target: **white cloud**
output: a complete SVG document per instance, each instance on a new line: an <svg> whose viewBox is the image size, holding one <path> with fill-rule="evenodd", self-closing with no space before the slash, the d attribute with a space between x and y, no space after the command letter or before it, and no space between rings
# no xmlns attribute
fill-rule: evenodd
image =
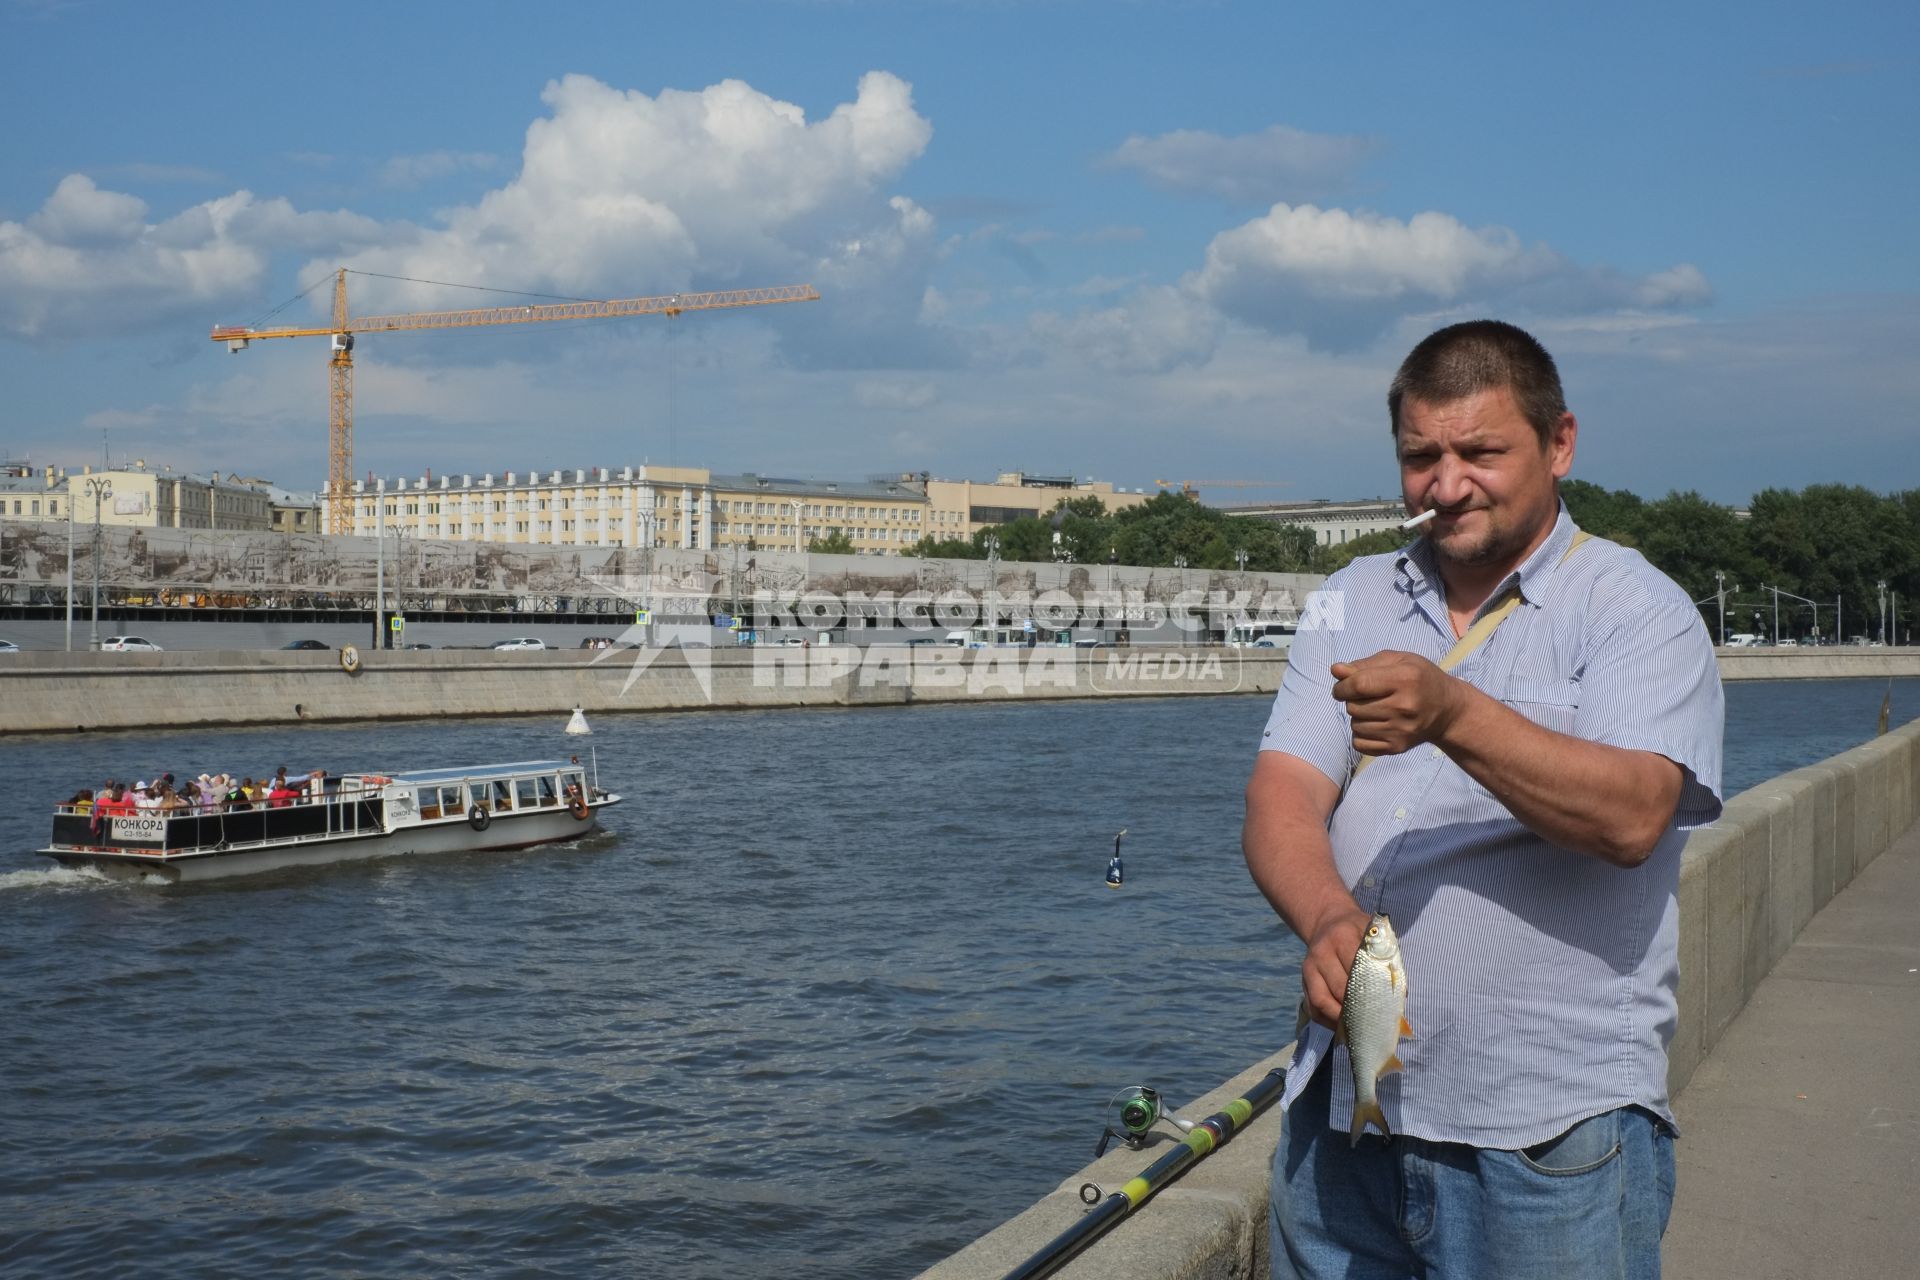
<svg viewBox="0 0 1920 1280"><path fill-rule="evenodd" d="M889 206L880 188L923 152L932 128L912 107L910 86L878 70L861 78L857 98L811 124L800 109L733 79L696 91L665 90L654 96L614 88L588 76L571 75L548 85L543 95L550 112L528 128L518 174L474 203L444 212L441 226L358 260L355 267L398 276L468 282L512 282L512 287L588 298L746 284L783 284L830 273L869 275L868 261L913 232L925 213ZM369 281L362 290L367 308L381 310L449 305L445 296L423 286Z"/></svg>
<svg viewBox="0 0 1920 1280"><path fill-rule="evenodd" d="M383 184L392 187L412 187L464 172L485 172L498 167L499 158L489 153L439 150L427 153L391 157L382 168L381 179Z"/></svg>
<svg viewBox="0 0 1920 1280"><path fill-rule="evenodd" d="M1065 316L1050 312L1037 312L1031 319L1031 330L1040 344L1057 350L1102 371L1117 373L1164 373L1180 366L1203 364L1213 351L1217 326L1214 310L1189 291L1161 285L1138 289L1122 305Z"/></svg>
<svg viewBox="0 0 1920 1280"><path fill-rule="evenodd" d="M853 388L853 398L856 405L862 408L887 412L909 412L924 409L933 404L940 398L939 392L931 382L920 380L903 382L866 380L855 381Z"/></svg>
<svg viewBox="0 0 1920 1280"><path fill-rule="evenodd" d="M209 302L234 300L262 285L270 252L372 242L390 233L371 220L351 213L297 212L285 200L259 200L246 190L199 204L157 224L147 221L147 204L134 196L100 189L90 178L76 173L64 178L39 211L23 222L0 221L0 331L26 339L136 330L163 319L207 314Z"/></svg>
<svg viewBox="0 0 1920 1280"><path fill-rule="evenodd" d="M1321 345L1349 348L1372 341L1404 315L1478 306L1562 316L1621 308L1666 309L1703 305L1712 295L1704 274L1688 263L1643 278L1574 263L1546 244L1526 244L1507 227L1470 228L1445 213L1423 212L1405 221L1369 212L1276 204L1267 214L1216 236L1208 247L1204 265L1185 281L1186 286L1231 316L1269 330L1304 333Z"/></svg>
<svg viewBox="0 0 1920 1280"><path fill-rule="evenodd" d="M547 85L548 113L529 126L517 174L475 202L444 211L436 227L377 221L347 212L300 212L287 202L238 191L156 222L138 196L100 189L87 175L73 174L24 222L0 222L0 331L24 339L135 328L175 316L223 319L210 304L259 299L278 251L312 255L297 278L312 281L343 262L372 273L592 297L815 281L833 302L812 309L793 354L812 365L886 365L955 359L919 319L937 246L929 213L885 187L926 149L932 126L913 109L910 85L879 70L861 77L857 95L819 120L738 80L650 97L576 74ZM352 285L355 313L467 305L474 295L370 277ZM391 161L388 179L407 182L488 165L483 153L438 152ZM313 314L324 314L329 298L316 292Z"/></svg>
<svg viewBox="0 0 1920 1280"><path fill-rule="evenodd" d="M1377 139L1351 135L1315 134L1275 124L1259 133L1228 137L1204 131L1181 130L1154 137L1133 136L1100 162L1104 168L1136 170L1153 185L1174 191L1208 194L1237 203L1267 204L1277 200L1321 199L1349 191L1355 171L1381 147Z"/></svg>

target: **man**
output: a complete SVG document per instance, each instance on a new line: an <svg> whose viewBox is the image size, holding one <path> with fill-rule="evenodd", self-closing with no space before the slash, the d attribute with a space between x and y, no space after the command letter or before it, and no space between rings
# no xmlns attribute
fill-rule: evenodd
<svg viewBox="0 0 1920 1280"><path fill-rule="evenodd" d="M1556 494L1573 461L1577 432L1550 355L1526 333L1500 322L1455 324L1420 342L1398 372L1387 400L1407 511L1437 513L1403 553L1361 558L1331 578L1295 642L1248 790L1244 850L1254 881L1307 948L1302 967L1304 1029L1288 1079L1289 1115L1273 1167L1272 1238L1275 1277L1653 1277L1674 1185L1665 1053L1676 1023L1678 866L1686 830L1717 817L1723 704L1709 636L1686 594L1632 551L1578 534ZM1393 1135L1348 1138L1354 1098L1346 1051L1331 1044L1353 959L1372 912L1388 913L1401 944L1413 1036L1397 1047L1404 1071L1382 1077L1378 1094Z"/></svg>

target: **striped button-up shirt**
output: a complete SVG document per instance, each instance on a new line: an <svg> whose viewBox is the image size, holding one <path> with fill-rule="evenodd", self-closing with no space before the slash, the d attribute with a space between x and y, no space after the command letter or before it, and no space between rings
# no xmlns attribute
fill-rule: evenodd
<svg viewBox="0 0 1920 1280"><path fill-rule="evenodd" d="M1576 530L1563 506L1550 537L1489 598L1486 609L1515 587L1524 602L1452 673L1551 731L1611 746L1658 753L1683 767L1684 783L1675 819L1645 864L1629 870L1556 846L1527 828L1435 745L1377 759L1358 774L1346 708L1331 696L1330 664L1397 649L1439 661L1455 643L1442 585L1426 538L1400 553L1359 559L1332 577L1307 608L1260 747L1300 757L1345 789L1328 828L1337 869L1364 910L1389 914L1400 940L1409 990L1407 1017L1415 1035L1397 1049L1405 1071L1381 1079L1380 1102L1395 1133L1511 1150L1545 1141L1593 1114L1636 1103L1670 1121L1665 1054L1677 1021L1677 881L1685 831L1719 816L1723 702L1710 636L1686 594L1634 551L1594 538L1567 554ZM1346 1054L1317 1023L1302 1039L1289 1080L1289 1103L1331 1047L1334 1054L1330 1127L1349 1128L1353 1096Z"/></svg>

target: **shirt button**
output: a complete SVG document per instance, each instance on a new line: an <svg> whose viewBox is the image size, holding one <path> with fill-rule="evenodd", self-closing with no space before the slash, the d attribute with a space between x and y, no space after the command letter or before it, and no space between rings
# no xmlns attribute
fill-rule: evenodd
<svg viewBox="0 0 1920 1280"><path fill-rule="evenodd" d="M1362 886L1366 888L1372 888L1376 886L1376 877L1370 873L1363 876Z"/></svg>
<svg viewBox="0 0 1920 1280"><path fill-rule="evenodd" d="M1405 808L1401 807L1396 809L1393 816L1397 820L1404 820L1407 812Z"/></svg>
<svg viewBox="0 0 1920 1280"><path fill-rule="evenodd" d="M1437 747L1437 746L1432 748L1431 754L1432 758L1437 759L1441 758L1445 754L1442 749Z"/></svg>

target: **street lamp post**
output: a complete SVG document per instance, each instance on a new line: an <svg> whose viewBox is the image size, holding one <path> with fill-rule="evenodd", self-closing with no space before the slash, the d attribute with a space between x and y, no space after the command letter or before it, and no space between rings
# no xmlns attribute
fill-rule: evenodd
<svg viewBox="0 0 1920 1280"><path fill-rule="evenodd" d="M1884 645L1887 639L1886 632L1886 596L1887 588L1884 580L1877 580L1876 585L1880 615L1878 640Z"/></svg>
<svg viewBox="0 0 1920 1280"><path fill-rule="evenodd" d="M1713 582L1715 586L1713 593L1720 603L1720 649L1726 649L1726 574L1717 570L1713 570Z"/></svg>
<svg viewBox="0 0 1920 1280"><path fill-rule="evenodd" d="M93 575L89 651L95 652L99 651L98 617L101 547L101 509L103 502L112 495L111 481L104 477L88 477L84 484L93 498L94 532L92 559Z"/></svg>
<svg viewBox="0 0 1920 1280"><path fill-rule="evenodd" d="M1779 597L1783 595L1800 602L1808 604L1813 612L1813 623L1812 634L1817 642L1819 633L1818 622L1818 613L1819 603L1815 601L1784 590L1776 586L1767 589L1772 590L1775 596L1775 645L1779 643L1777 615Z"/></svg>
<svg viewBox="0 0 1920 1280"><path fill-rule="evenodd" d="M376 650L380 648L385 619L384 594L384 558L385 524L383 516L376 514L374 531L376 535L376 594L374 616L372 627L371 647Z"/></svg>
<svg viewBox="0 0 1920 1280"><path fill-rule="evenodd" d="M789 499L788 504L793 509L794 529L794 549L797 555L803 552L802 535L802 519L806 503L799 499Z"/></svg>
<svg viewBox="0 0 1920 1280"><path fill-rule="evenodd" d="M65 651L72 652L74 527L72 492L69 488L67 504L68 550L66 569L65 614Z"/></svg>

